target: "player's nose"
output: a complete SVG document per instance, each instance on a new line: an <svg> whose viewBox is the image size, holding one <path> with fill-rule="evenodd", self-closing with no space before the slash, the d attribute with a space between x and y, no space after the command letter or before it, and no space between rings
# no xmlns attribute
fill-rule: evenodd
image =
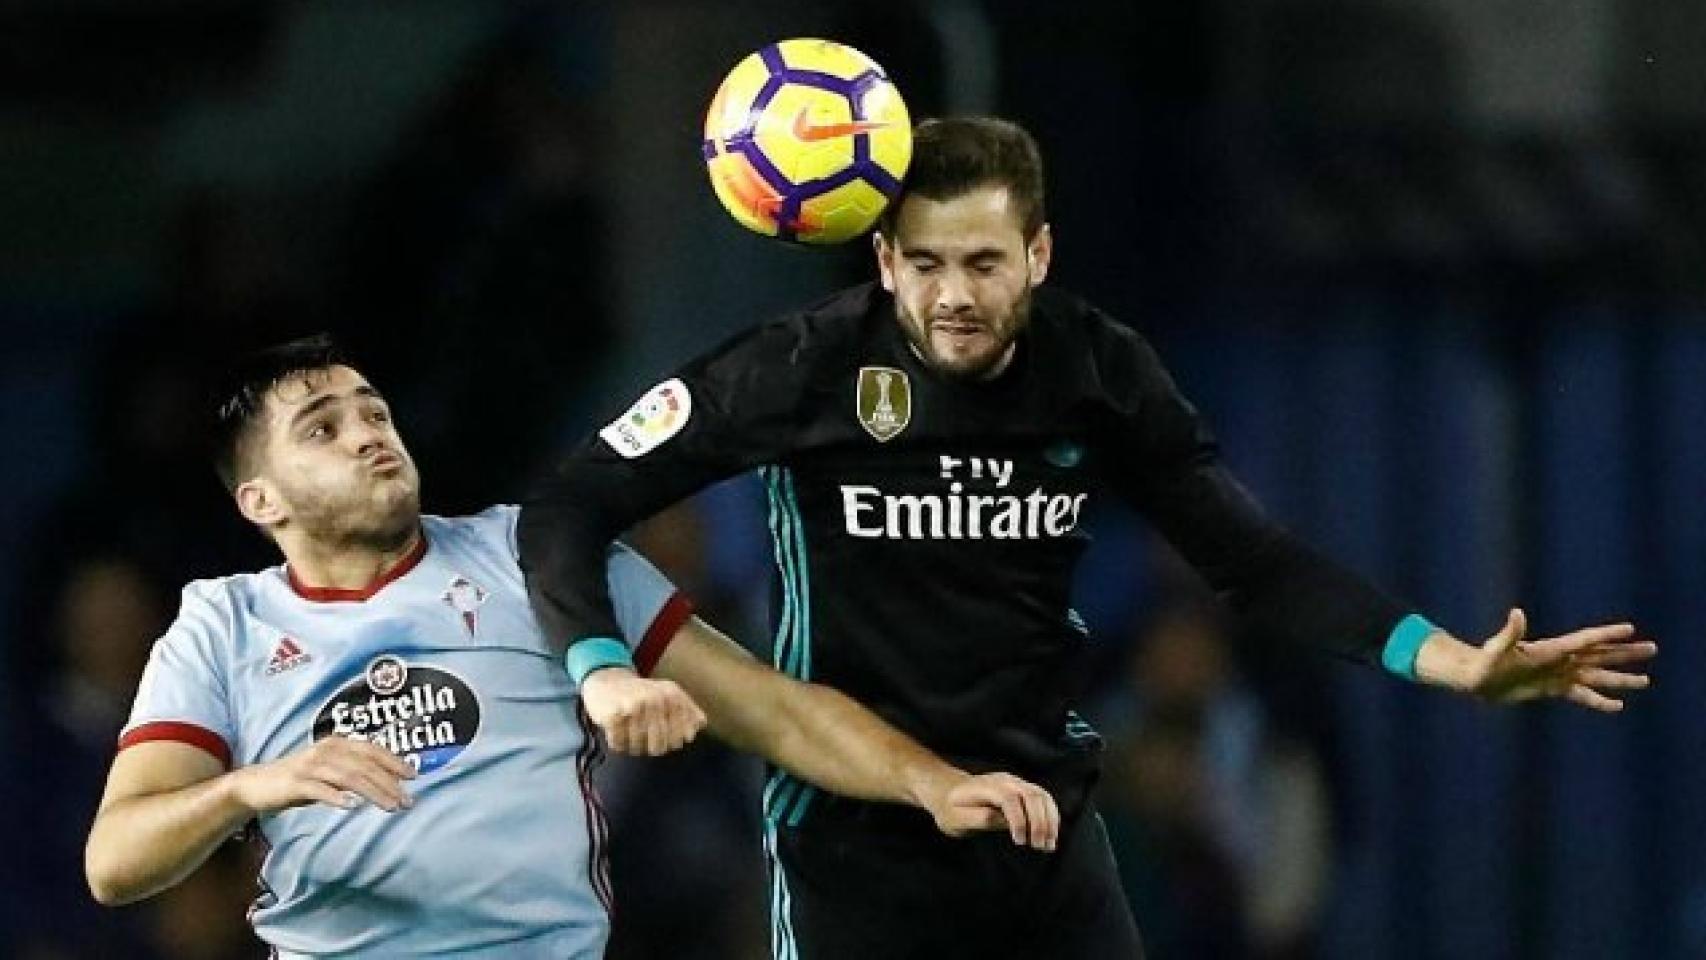
<svg viewBox="0 0 1706 960"><path fill-rule="evenodd" d="M951 274L939 280L936 290L935 307L938 313L950 315L968 310L973 306L970 285L966 278Z"/></svg>
<svg viewBox="0 0 1706 960"><path fill-rule="evenodd" d="M352 430L347 431L346 435L354 445L356 457L366 459L375 456L388 449L386 433L375 424L363 423Z"/></svg>

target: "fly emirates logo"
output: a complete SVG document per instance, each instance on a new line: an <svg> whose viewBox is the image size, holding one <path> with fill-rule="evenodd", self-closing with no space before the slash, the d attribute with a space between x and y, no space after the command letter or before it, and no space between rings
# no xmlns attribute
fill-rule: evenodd
<svg viewBox="0 0 1706 960"><path fill-rule="evenodd" d="M886 494L873 485L840 485L846 533L852 537L902 539L1034 539L1063 537L1074 531L1088 494L1050 494L1038 487L1028 493L1008 492L1014 476L1014 461L986 458L940 457L940 477L949 481L946 494L900 495ZM995 494L967 494L965 481L993 481Z"/></svg>

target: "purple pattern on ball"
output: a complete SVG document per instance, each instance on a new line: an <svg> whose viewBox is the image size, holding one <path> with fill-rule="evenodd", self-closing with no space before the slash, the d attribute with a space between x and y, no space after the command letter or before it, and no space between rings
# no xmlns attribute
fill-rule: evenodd
<svg viewBox="0 0 1706 960"><path fill-rule="evenodd" d="M746 121L742 128L743 132L749 134L766 108L786 83L783 77L776 75L772 75L756 95L748 109Z"/></svg>
<svg viewBox="0 0 1706 960"><path fill-rule="evenodd" d="M879 70L869 69L852 80L850 95L856 105L861 104L865 94L878 85L885 82L887 78Z"/></svg>
<svg viewBox="0 0 1706 960"><path fill-rule="evenodd" d="M773 163L763 152L752 138L748 137L737 144L731 142L730 149L743 155L764 180L781 195L785 197L795 188L793 184Z"/></svg>
<svg viewBox="0 0 1706 960"><path fill-rule="evenodd" d="M819 71L790 69L784 71L781 78L787 82L818 88L850 98L854 91L854 81L847 80Z"/></svg>

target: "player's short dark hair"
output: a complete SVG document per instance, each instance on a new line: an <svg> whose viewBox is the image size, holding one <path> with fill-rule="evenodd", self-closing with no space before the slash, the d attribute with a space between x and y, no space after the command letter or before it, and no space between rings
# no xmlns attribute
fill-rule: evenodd
<svg viewBox="0 0 1706 960"><path fill-rule="evenodd" d="M345 353L329 334L321 333L268 347L250 354L237 361L214 390L211 436L211 455L216 473L228 491L235 491L251 432L264 410L267 394L279 383L294 376L348 363Z"/></svg>
<svg viewBox="0 0 1706 960"><path fill-rule="evenodd" d="M1000 118L975 116L925 120L915 127L913 157L900 194L882 213L878 225L884 236L893 238L899 209L906 197L914 195L937 201L950 200L985 186L1005 186L1021 220L1023 236L1030 241L1045 222L1043 162L1035 139L1020 125Z"/></svg>

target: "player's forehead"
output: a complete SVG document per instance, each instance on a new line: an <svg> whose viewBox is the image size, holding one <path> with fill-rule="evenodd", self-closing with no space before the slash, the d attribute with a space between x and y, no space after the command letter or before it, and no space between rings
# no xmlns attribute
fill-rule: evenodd
<svg viewBox="0 0 1706 960"><path fill-rule="evenodd" d="M359 371L342 364L294 372L280 379L267 391L265 399L266 421L270 427L285 428L305 410L322 408L340 402L366 396L377 396L377 392Z"/></svg>
<svg viewBox="0 0 1706 960"><path fill-rule="evenodd" d="M953 197L938 199L914 195L905 197L895 220L895 242L900 253L928 253L948 257L968 255L984 248L996 247L1004 250L1024 245L1022 217L1008 189L1003 185L993 184L977 187Z"/></svg>

